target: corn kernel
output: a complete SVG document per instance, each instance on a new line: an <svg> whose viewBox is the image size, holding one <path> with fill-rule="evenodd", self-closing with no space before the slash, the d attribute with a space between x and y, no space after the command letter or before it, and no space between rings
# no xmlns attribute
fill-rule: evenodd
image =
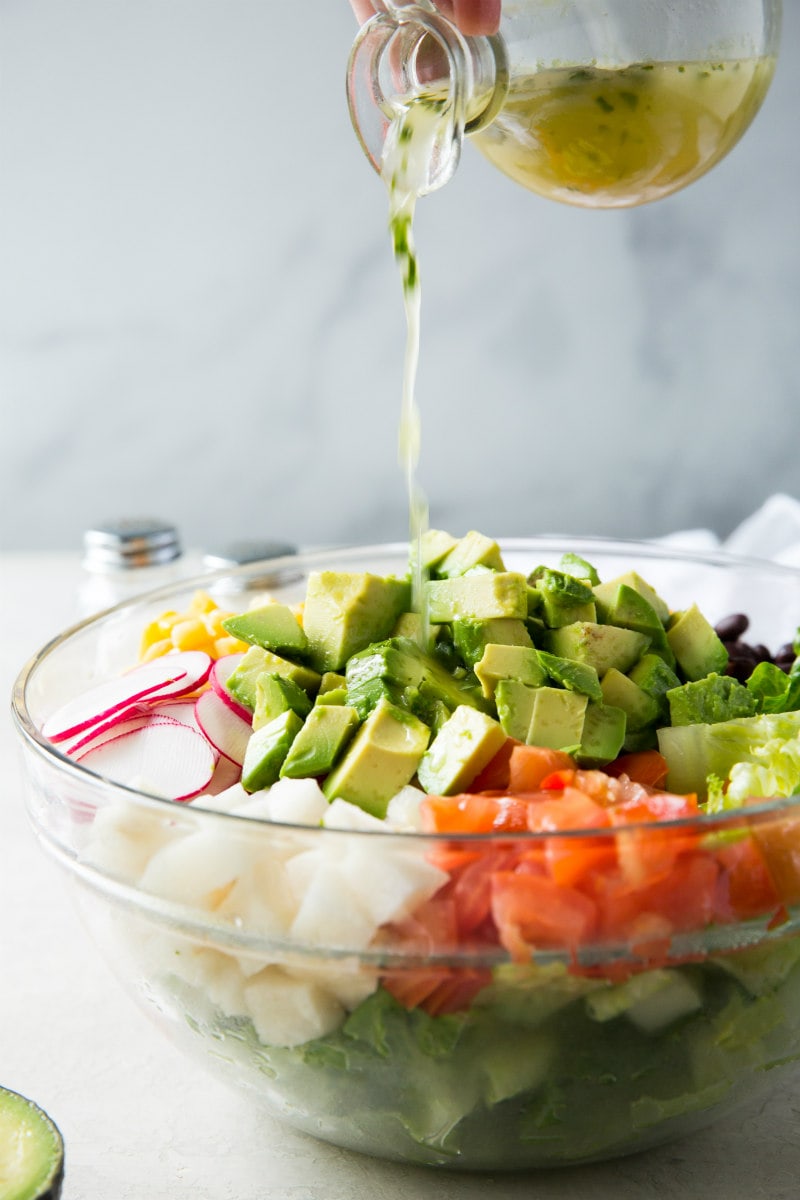
<svg viewBox="0 0 800 1200"><path fill-rule="evenodd" d="M227 634L222 625L223 620L227 619L228 614L218 608L210 612L202 614L201 619L209 635L213 638L224 636Z"/></svg>
<svg viewBox="0 0 800 1200"><path fill-rule="evenodd" d="M141 661L148 662L171 652L174 648L172 641L169 639L164 639L151 643L140 655Z"/></svg>
<svg viewBox="0 0 800 1200"><path fill-rule="evenodd" d="M208 634L202 622L196 619L189 618L178 622L173 627L171 634L173 645L180 650L204 649L208 641Z"/></svg>
<svg viewBox="0 0 800 1200"><path fill-rule="evenodd" d="M216 602L213 599L206 591L200 590L195 592L190 603L189 610L192 614L198 615L210 612L217 608Z"/></svg>
<svg viewBox="0 0 800 1200"><path fill-rule="evenodd" d="M214 645L213 656L218 657L222 657L229 654L245 652L248 648L246 644L235 638L230 636L216 638Z"/></svg>

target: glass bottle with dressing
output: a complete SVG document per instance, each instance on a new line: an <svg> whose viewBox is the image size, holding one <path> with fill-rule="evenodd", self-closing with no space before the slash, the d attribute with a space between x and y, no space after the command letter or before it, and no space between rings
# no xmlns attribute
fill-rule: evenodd
<svg viewBox="0 0 800 1200"><path fill-rule="evenodd" d="M353 126L370 161L380 171L401 123L395 119L418 108L436 112L436 121L428 126L418 194L437 189L451 178L457 166L464 134L468 134L486 157L513 180L550 199L590 208L628 207L668 196L706 173L736 145L761 106L773 77L781 27L781 0L504 0L499 35L487 38L464 37L430 0L374 0L377 15L361 28L351 52L346 83Z"/></svg>

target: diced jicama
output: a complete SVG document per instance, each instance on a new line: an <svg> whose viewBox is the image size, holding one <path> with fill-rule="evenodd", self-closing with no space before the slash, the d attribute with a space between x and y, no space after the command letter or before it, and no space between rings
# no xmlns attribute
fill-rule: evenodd
<svg viewBox="0 0 800 1200"><path fill-rule="evenodd" d="M141 877L140 884L143 890L151 892L165 899L210 910L217 909L238 878L249 868L257 847L248 845L245 840L223 834L221 830L211 829L191 834L169 844L153 856Z"/></svg>
<svg viewBox="0 0 800 1200"><path fill-rule="evenodd" d="M312 779L297 779L285 778L278 781L270 790L270 814L273 821L291 824L315 826L320 824L330 806L317 782Z"/></svg>
<svg viewBox="0 0 800 1200"><path fill-rule="evenodd" d="M292 881L293 888L300 901L299 909L290 931L292 937L311 945L344 948L354 951L366 948L376 932L376 924L370 913L365 909L347 877L337 865L326 861L326 856L312 850L306 855L298 855L287 863L287 873ZM317 856L316 870L303 880L305 886L298 890L292 872L298 858L308 860L313 855Z"/></svg>
<svg viewBox="0 0 800 1200"><path fill-rule="evenodd" d="M386 823L394 830L406 832L419 832L423 830L423 825L420 810L420 804L427 794L413 785L407 785L398 792L389 802L386 815Z"/></svg>
<svg viewBox="0 0 800 1200"><path fill-rule="evenodd" d="M124 675L103 682L67 702L45 722L42 733L53 742L61 742L84 730L101 723L113 715L142 701L181 695L193 691L208 678L212 659L202 651L184 651L163 656L139 666Z"/></svg>
<svg viewBox="0 0 800 1200"><path fill-rule="evenodd" d="M326 1035L338 1027L343 1019L344 1011L340 1003L326 990L316 984L293 978L277 965L263 970L246 985L244 992L247 1007L257 1033L263 1043L275 1046L295 1046Z"/></svg>
<svg viewBox="0 0 800 1200"><path fill-rule="evenodd" d="M180 831L175 822L167 815L123 801L98 810L93 822L90 839L83 853L86 860L111 875L131 881L138 880L152 856L166 844L178 836Z"/></svg>

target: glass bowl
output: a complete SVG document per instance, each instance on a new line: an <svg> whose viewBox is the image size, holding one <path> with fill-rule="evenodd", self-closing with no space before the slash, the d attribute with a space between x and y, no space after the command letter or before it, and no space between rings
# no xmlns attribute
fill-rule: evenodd
<svg viewBox="0 0 800 1200"><path fill-rule="evenodd" d="M48 717L69 698L133 665L144 625L166 609L182 610L200 586L231 610L246 607L257 588L291 604L302 599L308 571L324 568L403 574L408 561L405 546L381 546L314 553L221 572L148 593L69 630L45 646L19 674L12 706L24 753L28 809L41 842L73 879L81 912L126 987L176 1043L291 1124L319 1138L379 1157L449 1168L515 1170L581 1163L643 1150L706 1125L767 1085L800 1056L800 800L764 800L735 811L655 824L553 833L422 834L350 821L323 828L251 802L249 813L226 811L226 794L176 804L115 783L68 758L40 732ZM556 537L501 542L507 568L526 572L571 550L592 562L604 580L635 569L677 609L696 601L712 623L735 611L750 614L752 640L774 647L792 638L800 612L800 571L716 554L697 555L650 544ZM542 878L541 863L558 875L560 890L498 933L496 898L511 877ZM561 907L583 869L593 872L595 911L578 937ZM769 887L754 868L752 852L769 863ZM646 899L669 894L669 905Z"/></svg>

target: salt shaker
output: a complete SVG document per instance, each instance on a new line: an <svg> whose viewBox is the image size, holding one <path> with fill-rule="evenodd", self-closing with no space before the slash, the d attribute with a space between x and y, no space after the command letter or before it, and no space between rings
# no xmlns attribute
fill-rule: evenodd
<svg viewBox="0 0 800 1200"><path fill-rule="evenodd" d="M181 573L182 546L176 526L162 519L148 518L123 518L99 523L86 530L83 537L84 553L82 563L84 570L84 583L80 589L78 602L81 616L87 616L177 579Z"/></svg>

